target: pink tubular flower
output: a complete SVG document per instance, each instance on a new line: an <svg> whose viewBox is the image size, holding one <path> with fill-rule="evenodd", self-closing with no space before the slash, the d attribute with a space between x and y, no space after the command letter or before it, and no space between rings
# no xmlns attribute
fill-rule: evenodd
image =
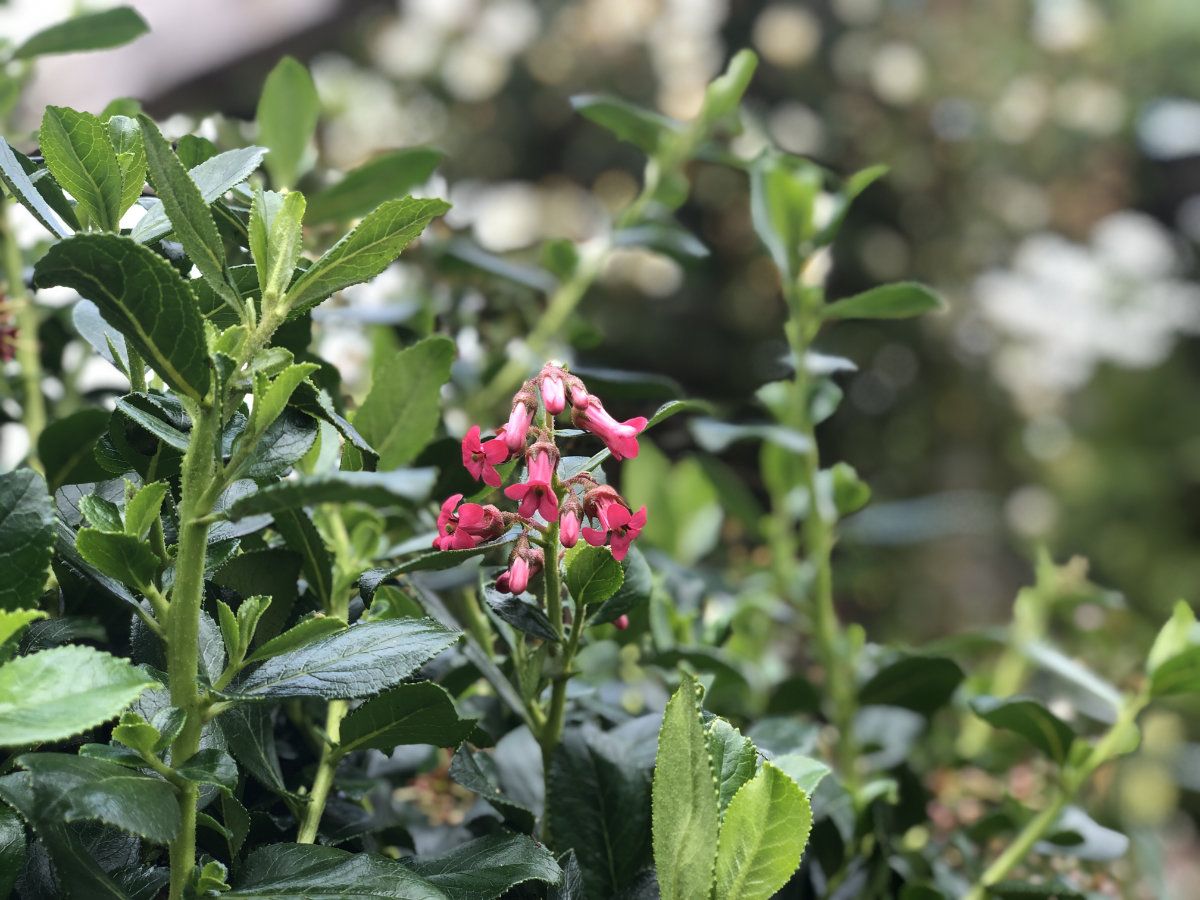
<svg viewBox="0 0 1200 900"><path fill-rule="evenodd" d="M501 483L501 478L494 466L507 460L509 453L506 442L500 437L494 438L485 442L481 442L479 425L474 425L469 430L462 440L462 457L463 465L475 480L481 480L489 486L498 487Z"/></svg>
<svg viewBox="0 0 1200 900"><path fill-rule="evenodd" d="M542 568L544 556L541 550L525 546L517 549L510 560L508 569L497 578L495 585L497 590L504 593L521 594L528 588L530 579L540 572Z"/></svg>
<svg viewBox="0 0 1200 900"><path fill-rule="evenodd" d="M512 454L517 454L523 450L533 413L527 398L521 394L517 394L509 418L503 429L503 438Z"/></svg>
<svg viewBox="0 0 1200 900"><path fill-rule="evenodd" d="M530 518L536 513L540 513L543 519L548 522L557 521L559 513L557 497L552 484L555 466L557 461L557 452L552 444L541 442L532 445L527 456L527 481L509 486L504 492L508 498L519 502L518 512L523 517Z"/></svg>
<svg viewBox="0 0 1200 900"><path fill-rule="evenodd" d="M547 366L542 372L539 378L539 384L542 401L547 412L552 416L562 413L566 406L566 397L562 370L555 367Z"/></svg>
<svg viewBox="0 0 1200 900"><path fill-rule="evenodd" d="M598 436L607 446L615 460L620 461L637 457L639 449L636 437L646 426L649 421L644 417L635 417L620 423L606 411L598 398L593 395L588 395L586 405L582 407L576 405L573 414L573 420L577 426Z"/></svg>
<svg viewBox="0 0 1200 900"><path fill-rule="evenodd" d="M614 559L621 562L627 554L630 546L644 528L647 520L647 513L644 505L637 513L633 513L622 503L611 503L602 510L596 512L601 524L601 529L583 528L583 535L586 541L593 546L602 546L608 542Z"/></svg>
<svg viewBox="0 0 1200 900"><path fill-rule="evenodd" d="M496 507L469 503L457 506L463 498L463 494L454 494L443 503L437 522L439 535L433 540L433 546L440 550L468 549L477 546L484 541L497 537L505 530L502 515Z"/></svg>
<svg viewBox="0 0 1200 900"><path fill-rule="evenodd" d="M589 395L582 382L576 378L570 386L570 395L572 406L577 410L585 409L588 405Z"/></svg>
<svg viewBox="0 0 1200 900"><path fill-rule="evenodd" d="M581 525L580 506L578 501L571 493L564 502L560 522L560 541L563 546L569 548L574 547L579 538Z"/></svg>
<svg viewBox="0 0 1200 900"><path fill-rule="evenodd" d="M611 622L618 630L623 631L628 629L629 625L629 620L628 615L622 614Z"/></svg>

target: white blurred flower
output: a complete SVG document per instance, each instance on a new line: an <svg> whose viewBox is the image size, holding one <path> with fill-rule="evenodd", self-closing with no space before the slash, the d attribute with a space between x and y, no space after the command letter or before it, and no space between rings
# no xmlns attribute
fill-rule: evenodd
<svg viewBox="0 0 1200 900"><path fill-rule="evenodd" d="M1082 48L1094 38L1103 23L1101 15L1089 0L1036 0L1032 22L1032 30L1035 41L1047 50L1062 52L1068 52Z"/></svg>
<svg viewBox="0 0 1200 900"><path fill-rule="evenodd" d="M16 468L26 456L30 447L28 433L23 425L11 422L0 425L0 472L7 472Z"/></svg>
<svg viewBox="0 0 1200 900"><path fill-rule="evenodd" d="M1179 98L1165 98L1151 103L1142 114L1137 127L1139 142L1144 152L1153 158L1169 160L1200 154L1200 102Z"/></svg>
<svg viewBox="0 0 1200 900"><path fill-rule="evenodd" d="M928 69L925 58L917 48L908 43L892 42L883 45L876 52L870 68L871 84L876 94L884 101L896 105L908 105L917 100L923 92L927 81Z"/></svg>
<svg viewBox="0 0 1200 900"><path fill-rule="evenodd" d="M810 60L819 47L821 38L821 27L816 15L801 7L781 4L772 4L764 9L756 18L753 28L753 42L765 60L779 67L792 68L799 67Z"/></svg>
<svg viewBox="0 0 1200 900"><path fill-rule="evenodd" d="M1033 235L1020 244L1009 268L986 273L976 281L975 295L983 316L1000 338L992 358L997 377L1015 396L1024 410L1031 415L1052 410L1063 397L1087 384L1097 367L1106 363L1128 368L1149 368L1161 363L1182 334L1200 333L1200 287L1174 277L1180 262L1166 230L1148 215L1128 211L1112 215L1096 225L1090 245L1079 245L1051 232Z"/></svg>

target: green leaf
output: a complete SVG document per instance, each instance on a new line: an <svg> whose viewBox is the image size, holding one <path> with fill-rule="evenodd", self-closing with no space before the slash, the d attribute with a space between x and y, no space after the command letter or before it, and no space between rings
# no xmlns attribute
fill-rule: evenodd
<svg viewBox="0 0 1200 900"><path fill-rule="evenodd" d="M221 713L216 722L228 745L230 751L245 770L266 787L281 796L292 797L285 784L277 752L273 728L274 711L270 706L240 704Z"/></svg>
<svg viewBox="0 0 1200 900"><path fill-rule="evenodd" d="M48 618L47 613L41 610L23 609L0 610L0 646L19 633L32 622Z"/></svg>
<svg viewBox="0 0 1200 900"><path fill-rule="evenodd" d="M1162 665L1174 657L1182 653L1194 644L1200 643L1195 613L1187 602L1181 600L1176 603L1171 617L1160 630L1146 659L1146 673L1152 675Z"/></svg>
<svg viewBox="0 0 1200 900"><path fill-rule="evenodd" d="M452 568L470 559L484 554L494 549L504 547L516 540L518 532L514 530L498 540L482 544L472 548L427 553L419 555L389 570L370 570L362 576L361 583L370 595L379 584L391 578L416 571L438 571Z"/></svg>
<svg viewBox="0 0 1200 900"><path fill-rule="evenodd" d="M169 489L167 482L158 481L146 484L128 501L125 511L125 533L143 540L148 534L154 522L158 520L163 502Z"/></svg>
<svg viewBox="0 0 1200 900"><path fill-rule="evenodd" d="M209 286L236 310L240 308L241 299L228 280L223 242L202 193L153 121L143 114L138 119L142 130L149 173L176 237Z"/></svg>
<svg viewBox="0 0 1200 900"><path fill-rule="evenodd" d="M882 667L860 688L859 697L862 705L885 705L902 707L928 716L947 702L964 678L963 670L952 660L942 657L908 656Z"/></svg>
<svg viewBox="0 0 1200 900"><path fill-rule="evenodd" d="M1158 666L1151 677L1151 696L1159 697L1189 693L1200 693L1200 646L1192 646Z"/></svg>
<svg viewBox="0 0 1200 900"><path fill-rule="evenodd" d="M397 861L371 853L353 853L327 846L292 844L276 844L260 847L248 855L233 884L233 890L219 895L225 900L296 900L301 897L317 900L447 900L447 894Z"/></svg>
<svg viewBox="0 0 1200 900"><path fill-rule="evenodd" d="M618 736L589 726L567 729L552 759L546 787L548 820L557 851L574 850L583 873L588 897L605 898L617 897L639 877L649 861L649 772L633 759L639 750Z"/></svg>
<svg viewBox="0 0 1200 900"><path fill-rule="evenodd" d="M363 623L312 642L296 650L274 657L225 692L227 696L237 699L260 700L307 696L329 699L347 699L371 696L397 684L411 675L423 664L454 644L461 635L430 619L400 619Z"/></svg>
<svg viewBox="0 0 1200 900"><path fill-rule="evenodd" d="M758 439L770 442L794 454L802 454L811 449L811 440L801 432L783 426L767 423L734 424L706 418L698 418L689 422L689 429L701 448L710 453L722 453L735 442L750 439Z"/></svg>
<svg viewBox="0 0 1200 900"><path fill-rule="evenodd" d="M301 621L281 634L266 641L246 659L246 663L262 661L296 649L328 635L345 630L348 626L345 620L336 616L316 615Z"/></svg>
<svg viewBox="0 0 1200 900"><path fill-rule="evenodd" d="M0 137L0 178L9 192L15 198L49 231L57 237L62 238L68 237L72 233L34 185L14 150L4 139Z"/></svg>
<svg viewBox="0 0 1200 900"><path fill-rule="evenodd" d="M210 374L202 322L190 289L170 263L129 238L110 234L80 234L52 246L35 266L34 279L36 287L69 286L98 305L105 319L120 331L170 386L194 399L201 399L209 390Z"/></svg>
<svg viewBox="0 0 1200 900"><path fill-rule="evenodd" d="M595 547L581 541L566 554L566 583L572 597L579 608L602 603L614 595L620 588L623 582L624 574L621 563L614 559L608 547Z"/></svg>
<svg viewBox="0 0 1200 900"><path fill-rule="evenodd" d="M22 874L26 858L26 838L24 825L16 813L7 807L0 806L0 897L7 898L11 896L18 877Z"/></svg>
<svg viewBox="0 0 1200 900"><path fill-rule="evenodd" d="M267 76L255 115L259 130L259 138L271 151L265 162L273 184L279 187L292 187L301 171L302 161L314 133L320 110L319 98L311 76L306 68L293 57L285 56Z"/></svg>
<svg viewBox="0 0 1200 900"><path fill-rule="evenodd" d="M698 701L699 685L689 676L685 675L680 686L668 702L659 734L652 794L653 849L661 896L665 900L688 900L709 896L717 853L720 812L719 794Z"/></svg>
<svg viewBox="0 0 1200 900"><path fill-rule="evenodd" d="M367 702L349 714L342 723L339 750L344 753L367 749L390 751L395 745L429 744L441 747L455 747L468 737L476 725L476 719L461 718L450 694L440 686L428 681L408 684L402 684Z"/></svg>
<svg viewBox="0 0 1200 900"><path fill-rule="evenodd" d="M739 790L727 808L721 830L715 870L715 895L726 900L767 900L785 885L798 867L812 826L812 812L807 796L792 779L767 761L755 777Z"/></svg>
<svg viewBox="0 0 1200 900"><path fill-rule="evenodd" d="M81 557L100 572L125 584L143 591L153 584L155 576L162 563L149 545L139 538L128 534L103 531L93 528L83 528L76 535L76 547Z"/></svg>
<svg viewBox="0 0 1200 900"><path fill-rule="evenodd" d="M117 742L136 751L148 755L155 753L160 741L161 735L158 729L144 719L139 713L128 711L122 714L120 722L112 731L112 739Z"/></svg>
<svg viewBox="0 0 1200 900"><path fill-rule="evenodd" d="M286 546L300 556L302 570L310 591L328 608L332 595L332 559L310 517L302 509L274 513L274 527L284 539Z"/></svg>
<svg viewBox="0 0 1200 900"><path fill-rule="evenodd" d="M502 595L488 588L485 598L491 611L500 619L519 631L544 641L561 641L561 636L556 633L545 612L535 603L527 602L519 597Z"/></svg>
<svg viewBox="0 0 1200 900"><path fill-rule="evenodd" d="M425 147L414 147L383 152L347 173L343 179L312 197L309 207L308 221L313 225L333 222L344 222L365 215L382 201L403 197L428 180L444 157L440 151Z"/></svg>
<svg viewBox="0 0 1200 900"><path fill-rule="evenodd" d="M258 191L252 203L249 224L250 246L258 275L259 289L266 305L275 303L284 293L293 276L302 248L302 224L305 213L305 197L295 190L285 195Z"/></svg>
<svg viewBox="0 0 1200 900"><path fill-rule="evenodd" d="M228 512L231 519L328 503L362 503L382 508L411 504L426 498L436 479L436 470L430 468L397 470L385 472L332 472L327 474L303 476L272 484L235 502Z"/></svg>
<svg viewBox="0 0 1200 900"><path fill-rule="evenodd" d="M42 593L49 575L51 556L55 538L54 507L42 477L31 469L20 469L0 476L0 589L0 610L34 606Z"/></svg>
<svg viewBox="0 0 1200 900"><path fill-rule="evenodd" d="M995 883L987 888L987 897L1002 900L1032 900L1037 897L1046 900L1085 900L1086 895L1057 877L1046 881L1032 882L1022 882L1014 880L1006 880Z"/></svg>
<svg viewBox="0 0 1200 900"><path fill-rule="evenodd" d="M1002 698L983 696L971 699L970 706L974 712L994 727L1014 732L1020 735L1059 764L1065 763L1076 736L1072 728L1065 723L1036 699L1022 697Z"/></svg>
<svg viewBox="0 0 1200 900"><path fill-rule="evenodd" d="M574 109L586 118L614 134L617 138L635 145L649 155L656 153L665 142L683 129L681 123L616 97L586 94L573 96L571 102Z"/></svg>
<svg viewBox="0 0 1200 900"><path fill-rule="evenodd" d="M440 420L440 390L449 379L455 352L454 342L441 336L431 336L393 355L375 371L371 389L354 419L355 426L380 455L379 469L391 469L409 463L432 438Z"/></svg>
<svg viewBox="0 0 1200 900"><path fill-rule="evenodd" d="M127 661L82 645L67 645L16 658L0 667L0 745L15 746L63 740L116 717L146 689L159 685Z"/></svg>
<svg viewBox="0 0 1200 900"><path fill-rule="evenodd" d="M39 137L46 164L56 181L74 197L86 220L106 231L117 231L123 192L122 171L104 124L94 115L62 107L48 106L45 111Z"/></svg>
<svg viewBox="0 0 1200 900"><path fill-rule="evenodd" d="M266 153L266 147L251 146L224 152L205 160L189 169L188 174L199 190L206 204L214 203L230 190L247 179L258 167ZM130 237L140 243L145 243L170 233L172 226L162 202L156 199L148 207L146 213L132 229Z"/></svg>
<svg viewBox="0 0 1200 900"><path fill-rule="evenodd" d="M367 281L379 274L397 258L406 246L419 236L432 219L445 213L450 205L441 200L405 198L384 202L364 218L360 224L330 248L301 276L292 284L286 295L285 303L291 315L298 315L314 307L334 293L348 286Z"/></svg>
<svg viewBox="0 0 1200 900"><path fill-rule="evenodd" d="M83 496L79 501L78 508L80 513L88 524L102 531L122 533L124 529L121 512L119 508L113 503L96 494Z"/></svg>
<svg viewBox="0 0 1200 900"><path fill-rule="evenodd" d="M136 118L120 115L114 115L106 121L109 138L115 152L122 178L122 191L120 204L118 208L118 216L123 215L140 197L145 186L147 171L145 148L140 128Z"/></svg>
<svg viewBox="0 0 1200 900"><path fill-rule="evenodd" d="M533 881L554 885L560 882L562 873L552 854L543 846L527 836L498 833L475 839L437 856L418 856L410 862L414 871L443 891L450 900L494 900L518 885Z"/></svg>
<svg viewBox="0 0 1200 900"><path fill-rule="evenodd" d="M51 26L36 33L21 44L13 53L12 58L18 60L29 59L39 56L105 49L123 45L148 32L150 28L137 12L126 5L92 13L80 15Z"/></svg>
<svg viewBox="0 0 1200 900"><path fill-rule="evenodd" d="M620 588L599 607L591 616L590 623L596 625L611 622L648 602L653 588L653 574L643 554L635 547L630 547L625 559L621 562L623 578Z"/></svg>
<svg viewBox="0 0 1200 900"><path fill-rule="evenodd" d="M723 719L714 718L707 727L708 749L716 779L720 810L722 814L734 795L756 773L758 752L752 741Z"/></svg>
<svg viewBox="0 0 1200 900"><path fill-rule="evenodd" d="M944 300L923 285L911 281L880 286L850 297L841 299L825 306L820 314L826 320L863 319L889 319L908 318L944 308Z"/></svg>
<svg viewBox="0 0 1200 900"><path fill-rule="evenodd" d="M95 460L93 449L99 438L108 431L111 414L105 409L85 408L50 423L38 439L38 455L45 471L49 487L52 492L66 484L78 484L102 481L111 476Z"/></svg>
<svg viewBox="0 0 1200 900"><path fill-rule="evenodd" d="M794 753L790 753L775 757L771 760L772 764L784 772L803 790L806 795L811 797L823 779L832 772L830 767L820 760Z"/></svg>
<svg viewBox="0 0 1200 900"><path fill-rule="evenodd" d="M452 779L462 786L474 792L504 816L505 821L518 831L531 834L535 825L535 816L532 810L504 794L490 770L495 768L493 760L485 754L472 752L466 745L459 747L451 762L449 774Z"/></svg>
<svg viewBox="0 0 1200 900"><path fill-rule="evenodd" d="M238 770L231 756L224 751L216 748L207 748L199 751L176 770L180 776L196 783L213 785L231 794L238 782Z"/></svg>
<svg viewBox="0 0 1200 900"><path fill-rule="evenodd" d="M36 753L19 756L16 763L29 773L34 797L38 805L38 818L54 822L100 821L161 845L173 840L180 828L180 810L173 786L159 778L139 774L117 764L92 758L56 753Z"/></svg>
<svg viewBox="0 0 1200 900"><path fill-rule="evenodd" d="M823 181L819 167L805 159L769 151L761 154L750 164L751 210L753 224L756 232L770 254L785 283L794 282L799 277L804 254L811 249L809 244L814 235L814 209Z"/></svg>
<svg viewBox="0 0 1200 900"><path fill-rule="evenodd" d="M126 343L122 334L105 321L96 305L87 299L81 299L75 303L72 312L72 321L78 334L100 355L128 377L130 368Z"/></svg>

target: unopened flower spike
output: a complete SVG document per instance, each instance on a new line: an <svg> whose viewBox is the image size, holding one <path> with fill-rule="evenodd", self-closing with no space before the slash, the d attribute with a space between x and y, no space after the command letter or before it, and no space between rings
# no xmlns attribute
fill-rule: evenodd
<svg viewBox="0 0 1200 900"><path fill-rule="evenodd" d="M552 416L562 413L566 407L566 392L564 376L562 369L552 365L547 365L538 376L538 383L543 405L548 413Z"/></svg>
<svg viewBox="0 0 1200 900"><path fill-rule="evenodd" d="M514 398L513 404L508 421L502 428L503 438L510 452L515 455L520 453L524 448L529 428L536 410L536 401L530 389L524 388Z"/></svg>
<svg viewBox="0 0 1200 900"><path fill-rule="evenodd" d="M510 558L508 568L497 578L495 586L498 591L506 593L519 594L527 590L530 580L542 570L544 563L544 554L542 550L530 546L526 537L522 536L518 541L517 546Z"/></svg>
<svg viewBox="0 0 1200 900"><path fill-rule="evenodd" d="M574 547L580 536L583 513L583 506L573 490L569 489L561 504L560 525L560 541L564 547L569 548Z"/></svg>

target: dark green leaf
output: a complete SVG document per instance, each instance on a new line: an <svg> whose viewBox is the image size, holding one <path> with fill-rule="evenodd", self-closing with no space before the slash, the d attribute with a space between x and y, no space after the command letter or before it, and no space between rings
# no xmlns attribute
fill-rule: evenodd
<svg viewBox="0 0 1200 900"><path fill-rule="evenodd" d="M911 281L880 286L859 294L833 302L822 309L822 317L827 320L848 319L891 319L912 317L944 308L944 303L940 297L923 285Z"/></svg>
<svg viewBox="0 0 1200 900"><path fill-rule="evenodd" d="M384 202L364 218L360 224L330 248L302 275L290 287L284 302L292 315L303 313L343 288L367 281L379 274L398 257L404 248L421 234L432 219L449 210L449 204L441 200L405 198Z"/></svg>
<svg viewBox="0 0 1200 900"><path fill-rule="evenodd" d="M290 796L284 781L276 747L273 725L274 709L270 706L254 704L239 704L221 714L216 722L228 745L230 751L244 769L266 787L283 796Z"/></svg>
<svg viewBox="0 0 1200 900"><path fill-rule="evenodd" d="M149 28L139 14L130 7L122 6L97 12L80 15L51 26L36 33L21 44L13 53L13 59L29 59L38 56L105 49L123 45L148 32Z"/></svg>
<svg viewBox="0 0 1200 900"><path fill-rule="evenodd" d="M81 234L53 245L35 266L35 284L40 287L67 286L96 303L107 321L121 332L170 386L198 400L208 392L210 374L201 319L188 285L167 261L127 237L103 234Z"/></svg>
<svg viewBox="0 0 1200 900"><path fill-rule="evenodd" d="M397 684L411 675L423 664L455 643L461 635L429 619L400 619L360 624L316 641L289 653L272 658L225 692L229 696L241 699L265 700L290 697L311 696L327 699L346 699L371 696Z"/></svg>
<svg viewBox="0 0 1200 900"><path fill-rule="evenodd" d="M220 895L228 900L340 900L447 900L446 894L395 860L369 853L352 853L332 847L294 844L275 844L258 848L248 856L231 891Z"/></svg>
<svg viewBox="0 0 1200 900"><path fill-rule="evenodd" d="M449 774L454 781L476 794L496 809L512 827L522 832L531 833L535 825L535 815L527 806L507 796L498 785L495 775L490 772L496 768L491 758L480 752L472 752L467 746L460 746L451 762Z"/></svg>
<svg viewBox="0 0 1200 900"><path fill-rule="evenodd" d="M326 474L302 476L270 485L239 500L229 510L230 518L237 519L251 515L275 512L326 503L357 502L384 508L400 505L409 505L426 497L436 478L436 469L409 469L383 472L334 472Z"/></svg>
<svg viewBox="0 0 1200 900"><path fill-rule="evenodd" d="M466 739L475 726L475 720L460 717L452 697L441 687L429 681L407 684L402 684L367 702L354 711L343 721L339 746L342 752L370 749L390 751L395 745L430 744L441 747L454 747Z"/></svg>
<svg viewBox="0 0 1200 900"><path fill-rule="evenodd" d="M500 619L519 631L542 640L557 641L561 638L554 630L545 612L538 606L513 596L508 596L489 590L486 597L489 607Z"/></svg>
<svg viewBox="0 0 1200 900"><path fill-rule="evenodd" d="M34 185L9 144L0 137L0 178L9 192L50 232L60 238L68 237L71 232L42 196Z"/></svg>
<svg viewBox="0 0 1200 900"><path fill-rule="evenodd" d="M117 231L123 192L122 172L105 126L95 115L60 107L51 106L46 108L39 137L47 166L57 182L74 197L87 222L107 231Z"/></svg>
<svg viewBox="0 0 1200 900"><path fill-rule="evenodd" d="M108 431L110 414L106 409L86 408L51 422L38 439L38 454L44 468L51 492L63 485L99 482L111 476L94 459L93 448L100 437Z"/></svg>
<svg viewBox="0 0 1200 900"><path fill-rule="evenodd" d="M412 869L440 889L451 900L494 900L518 885L531 881L556 884L561 880L562 874L552 854L543 846L526 836L497 833L476 839L439 855L418 857L411 862Z"/></svg>
<svg viewBox="0 0 1200 900"><path fill-rule="evenodd" d="M152 584L161 562L147 542L128 534L117 534L85 527L76 534L76 548L85 561L102 573L127 585L143 590Z"/></svg>
<svg viewBox="0 0 1200 900"><path fill-rule="evenodd" d="M1001 881L988 887L986 896L1000 900L1032 900L1032 898L1044 898L1044 900L1085 900L1086 895L1058 878L1035 883L1010 880Z"/></svg>
<svg viewBox="0 0 1200 900"><path fill-rule="evenodd" d="M292 510L274 514L274 526L283 538L288 548L300 556L302 571L307 582L309 591L316 595L324 607L328 609L332 594L332 559L320 536L307 513L302 510Z"/></svg>
<svg viewBox="0 0 1200 900"><path fill-rule="evenodd" d="M246 658L246 663L262 661L299 648L321 638L348 628L345 620L335 616L317 615L301 621L289 629L265 642Z"/></svg>
<svg viewBox="0 0 1200 900"><path fill-rule="evenodd" d="M0 610L35 606L46 584L55 537L54 524L54 507L42 477L30 469L22 469L0 475Z"/></svg>
<svg viewBox="0 0 1200 900"><path fill-rule="evenodd" d="M444 156L440 151L424 147L415 147L384 152L347 173L343 179L311 198L308 214L310 225L337 221L343 222L365 215L382 201L403 197L430 177Z"/></svg>
<svg viewBox="0 0 1200 900"><path fill-rule="evenodd" d="M884 666L861 687L859 692L860 702L864 705L887 705L901 707L928 715L947 703L965 675L953 660L942 657L909 656Z"/></svg>
<svg viewBox="0 0 1200 900"><path fill-rule="evenodd" d="M166 843L173 840L179 829L180 811L173 787L161 779L139 774L116 764L91 758L55 753L37 753L20 756L16 762L30 774L39 817L52 821L100 821L158 843Z"/></svg>
<svg viewBox="0 0 1200 900"><path fill-rule="evenodd" d="M271 151L266 160L266 166L276 187L290 187L294 185L306 150L315 130L320 109L319 99L311 76L306 68L293 57L285 56L270 73L265 82L256 113L260 139Z"/></svg>
<svg viewBox="0 0 1200 900"><path fill-rule="evenodd" d="M238 771L233 759L227 752L214 748L207 748L199 751L176 770L180 776L196 783L214 785L231 793L236 787L238 780Z"/></svg>
<svg viewBox="0 0 1200 900"><path fill-rule="evenodd" d="M26 855L26 838L24 825L15 812L6 807L0 806L0 897L9 898L11 893L25 863Z"/></svg>
<svg viewBox="0 0 1200 900"><path fill-rule="evenodd" d="M631 547L622 563L623 578L620 588L593 613L590 620L591 624L600 624L611 622L648 602L653 586L653 574L643 554L635 547Z"/></svg>
<svg viewBox="0 0 1200 900"><path fill-rule="evenodd" d="M372 388L355 417L355 426L380 454L380 469L392 469L410 462L431 439L440 420L440 390L449 378L455 351L454 342L442 336L432 336L392 356L374 372Z"/></svg>
<svg viewBox="0 0 1200 900"><path fill-rule="evenodd" d="M971 699L970 706L974 712L994 727L1016 732L1061 765L1066 760L1075 736L1074 731L1040 702L1032 698L1019 697L1003 698L983 696Z"/></svg>
<svg viewBox="0 0 1200 900"><path fill-rule="evenodd" d="M614 559L608 547L595 547L581 541L566 554L566 583L572 597L579 608L602 603L614 595L621 587L624 575L621 563Z"/></svg>
<svg viewBox="0 0 1200 900"><path fill-rule="evenodd" d="M1151 696L1159 697L1189 693L1200 693L1200 646L1192 646L1162 663L1156 668L1151 678Z"/></svg>
<svg viewBox="0 0 1200 900"><path fill-rule="evenodd" d="M707 727L708 750L716 780L720 811L723 812L738 789L755 775L757 765L758 753L752 741L723 719L714 718Z"/></svg>

